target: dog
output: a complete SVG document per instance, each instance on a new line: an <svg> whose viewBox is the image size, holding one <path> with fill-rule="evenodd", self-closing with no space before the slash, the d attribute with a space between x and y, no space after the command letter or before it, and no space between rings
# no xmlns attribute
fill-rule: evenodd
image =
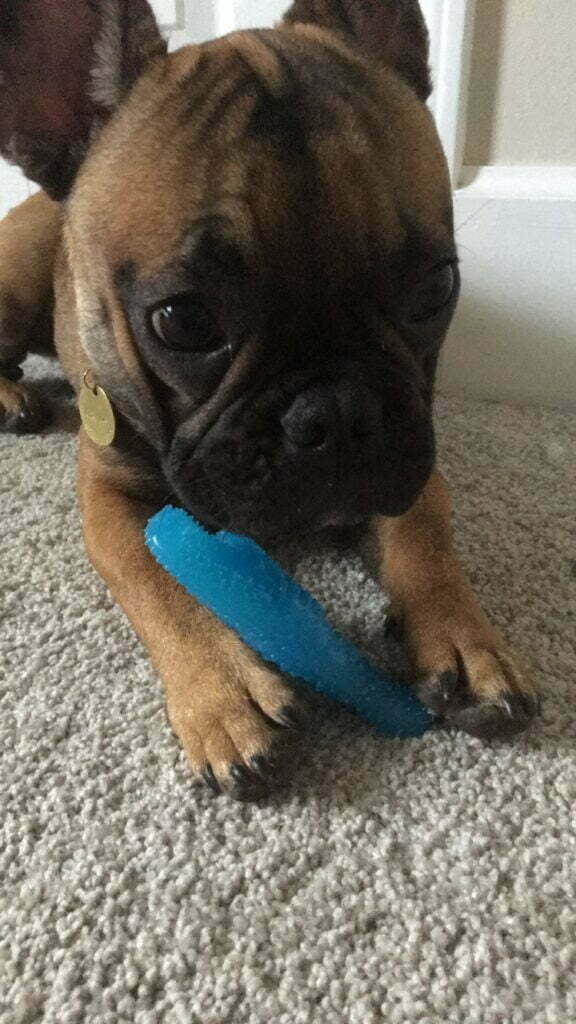
<svg viewBox="0 0 576 1024"><path fill-rule="evenodd" d="M452 725L481 738L509 736L526 728L538 712L538 692L522 663L482 613L452 546L448 489L435 466L433 405L436 362L458 300L459 274L449 175L427 102L431 89L426 28L417 0L295 0L275 28L240 32L170 54L145 0L4 0L0 10L0 151L43 188L0 225L0 418L4 431L38 430L47 412L41 396L20 376L25 353L54 343L62 368L87 412L79 439L78 492L88 557L128 616L163 681L169 721L197 778L239 799L259 798L283 776L284 739L301 728L301 707L296 692L157 566L143 544L144 524L167 500L184 507L210 529L227 528L268 544L333 528L357 528L375 572L390 595L392 612L410 656L415 688L426 705Z"/></svg>

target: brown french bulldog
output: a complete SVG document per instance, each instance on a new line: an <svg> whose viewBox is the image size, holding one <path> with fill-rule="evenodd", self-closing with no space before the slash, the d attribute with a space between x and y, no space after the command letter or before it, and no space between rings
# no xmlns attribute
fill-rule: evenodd
<svg viewBox="0 0 576 1024"><path fill-rule="evenodd" d="M276 777L284 732L298 720L297 698L291 687L164 573L146 551L142 533L147 518L167 501L182 505L210 528L229 528L268 543L336 526L362 524L413 661L415 686L426 705L476 737L508 736L526 727L537 711L537 692L523 667L482 613L459 565L451 543L449 498L435 462L432 402L437 357L456 305L459 282L449 177L433 121L425 105L430 89L426 28L416 0L297 0L272 30L241 32L169 55L146 0L3 0L0 9L0 149L45 190L10 214L0 228L0 414L5 430L37 429L44 413L42 400L19 376L25 353L47 343L52 309L56 352L74 389L109 396L116 435L107 447L81 432L78 483L88 555L145 643L165 686L168 714L193 770L214 788L242 798L258 796Z"/></svg>

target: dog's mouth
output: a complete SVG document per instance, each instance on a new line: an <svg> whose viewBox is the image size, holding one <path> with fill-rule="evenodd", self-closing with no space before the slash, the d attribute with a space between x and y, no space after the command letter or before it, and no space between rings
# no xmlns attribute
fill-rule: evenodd
<svg viewBox="0 0 576 1024"><path fill-rule="evenodd" d="M177 496L187 510L209 530L224 530L249 536L259 543L281 543L332 528L350 528L366 522L375 516L396 517L406 514L424 488L433 467L434 459L433 449L418 457L391 468L394 472L378 475L343 464L337 478L305 476L298 481L296 474L278 475L271 474L250 480L224 471L218 460L213 462L197 457L190 459L183 472L168 474Z"/></svg>

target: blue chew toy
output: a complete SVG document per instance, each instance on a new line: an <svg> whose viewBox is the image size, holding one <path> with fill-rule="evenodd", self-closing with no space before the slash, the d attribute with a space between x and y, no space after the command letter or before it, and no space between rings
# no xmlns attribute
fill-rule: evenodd
<svg viewBox="0 0 576 1024"><path fill-rule="evenodd" d="M147 545L156 559L179 583L265 659L277 665L281 671L305 681L317 692L352 707L383 733L391 737L419 737L432 725L433 717L408 688L384 676L347 641L329 625L318 602L292 579L252 540L223 531L211 535L182 509L166 506L148 522L145 534Z"/></svg>

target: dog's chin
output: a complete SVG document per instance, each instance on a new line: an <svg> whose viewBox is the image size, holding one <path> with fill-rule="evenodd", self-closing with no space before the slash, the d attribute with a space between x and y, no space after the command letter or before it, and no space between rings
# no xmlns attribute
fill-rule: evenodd
<svg viewBox="0 0 576 1024"><path fill-rule="evenodd" d="M326 506L313 509L298 505L297 501L275 508L263 508L261 503L254 505L243 503L235 504L222 498L218 501L209 499L207 494L205 502L180 491L179 497L187 511L210 532L225 531L246 536L263 545L281 544L322 533L327 530L345 530L357 528L377 516L391 518L403 515L410 509L421 491L420 487L410 495L398 496L377 504L367 503L340 509Z"/></svg>
<svg viewBox="0 0 576 1024"><path fill-rule="evenodd" d="M326 530L346 530L368 522L375 517L397 518L409 511L427 483L433 464L433 458L406 467L402 476L396 474L390 479L371 480L357 479L352 488L323 490L308 486L303 490L277 486L273 489L259 488L251 493L228 478L229 485L225 487L201 466L193 475L176 473L171 477L174 490L184 508L211 532L222 530L247 536L263 545L281 544L321 533Z"/></svg>
<svg viewBox="0 0 576 1024"><path fill-rule="evenodd" d="M185 498L180 495L184 508L209 532L225 531L248 537L263 546L286 543L300 537L322 532L322 530L340 522L340 517L321 517L290 515L263 516L261 512L244 507L227 509L220 507L216 509Z"/></svg>

